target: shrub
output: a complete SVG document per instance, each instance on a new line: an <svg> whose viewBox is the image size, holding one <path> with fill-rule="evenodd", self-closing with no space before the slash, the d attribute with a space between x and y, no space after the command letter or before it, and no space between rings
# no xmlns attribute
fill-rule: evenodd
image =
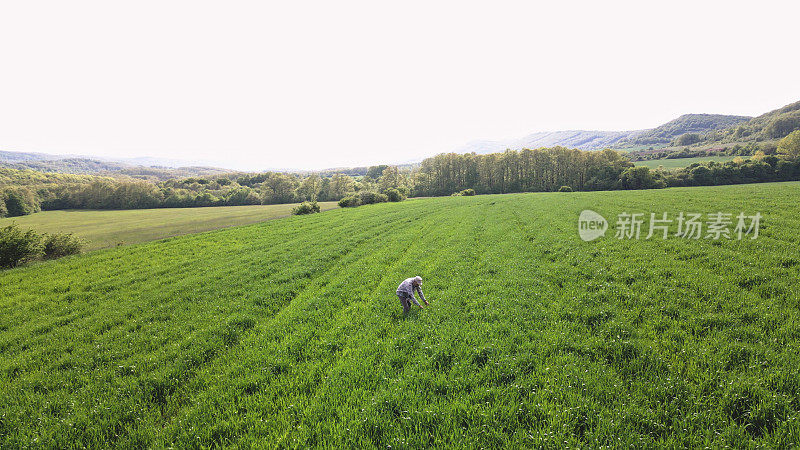
<svg viewBox="0 0 800 450"><path fill-rule="evenodd" d="M475 196L476 194L475 190L471 188L470 188L462 190L459 194L461 196Z"/></svg>
<svg viewBox="0 0 800 450"><path fill-rule="evenodd" d="M24 232L15 225L11 225L0 229L0 267L5 268L9 268L14 267L24 262L36 258L41 252L41 237L31 230Z"/></svg>
<svg viewBox="0 0 800 450"><path fill-rule="evenodd" d="M310 201L312 202L305 201L300 204L292 209L292 215L300 215L316 213L320 213L320 207L316 201Z"/></svg>
<svg viewBox="0 0 800 450"><path fill-rule="evenodd" d="M84 245L84 241L70 234L57 233L59 234L47 234L42 237L42 245L43 257L46 259L53 259L80 253L81 249Z"/></svg>
<svg viewBox="0 0 800 450"><path fill-rule="evenodd" d="M370 204L384 202L388 202L388 197L387 195L369 191L363 191L358 194L359 201L360 199L360 204Z"/></svg>
<svg viewBox="0 0 800 450"><path fill-rule="evenodd" d="M398 190L393 188L386 191L386 195L388 199L388 201L393 202L399 202L405 200L406 197Z"/></svg>
<svg viewBox="0 0 800 450"><path fill-rule="evenodd" d="M6 210L4 198L0 197L0 218L5 217L7 214L7 210Z"/></svg>
<svg viewBox="0 0 800 450"><path fill-rule="evenodd" d="M344 198L339 201L339 207L353 207L363 205L390 201L387 195L369 191L363 191L353 196Z"/></svg>
<svg viewBox="0 0 800 450"><path fill-rule="evenodd" d="M573 192L573 189L569 186L564 185L559 188L558 192Z"/></svg>
<svg viewBox="0 0 800 450"><path fill-rule="evenodd" d="M354 196L349 196L351 197L346 197L339 200L338 205L343 208L346 207L355 207L361 205L360 200L358 197Z"/></svg>
<svg viewBox="0 0 800 450"><path fill-rule="evenodd" d="M374 192L367 191L363 191L358 194L361 204L372 204L378 202L378 194Z"/></svg>

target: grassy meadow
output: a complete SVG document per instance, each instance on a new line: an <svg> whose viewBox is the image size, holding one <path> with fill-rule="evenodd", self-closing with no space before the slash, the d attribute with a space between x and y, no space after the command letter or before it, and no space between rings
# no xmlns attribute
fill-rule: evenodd
<svg viewBox="0 0 800 450"><path fill-rule="evenodd" d="M655 169L662 165L666 169L684 168L694 163L706 163L712 161L719 163L733 160L737 156L703 156L701 157L686 158L664 159L640 161L633 162L637 166L644 166ZM749 157L745 157L742 159L746 159Z"/></svg>
<svg viewBox="0 0 800 450"><path fill-rule="evenodd" d="M527 447L795 447L800 445L800 253L799 182L635 191L513 194L421 199L336 210L104 250L0 272L0 447L341 447L419 448L427 446L472 448ZM598 211L613 225L621 212L726 212L764 215L757 240L615 240L613 228L592 243L579 240L576 220L583 209ZM394 291L403 278L421 274L430 307L403 316Z"/></svg>
<svg viewBox="0 0 800 450"><path fill-rule="evenodd" d="M139 210L65 210L45 211L26 216L9 218L0 218L0 228L15 223L24 229L32 229L41 233L72 233L86 240L86 250L93 250L121 245L132 244L186 234L195 233L221 228L254 223L289 215L296 204L278 204L276 205L261 205L214 207L143 209ZM320 202L321 209L326 210L338 207L336 202Z"/></svg>

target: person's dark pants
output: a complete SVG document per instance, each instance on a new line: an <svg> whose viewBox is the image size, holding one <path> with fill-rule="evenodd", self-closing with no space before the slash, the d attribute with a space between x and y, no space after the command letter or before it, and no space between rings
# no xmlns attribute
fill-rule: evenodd
<svg viewBox="0 0 800 450"><path fill-rule="evenodd" d="M400 300L403 307L403 310L404 314L409 312L411 305L411 297L406 296L399 294L398 295L398 296Z"/></svg>

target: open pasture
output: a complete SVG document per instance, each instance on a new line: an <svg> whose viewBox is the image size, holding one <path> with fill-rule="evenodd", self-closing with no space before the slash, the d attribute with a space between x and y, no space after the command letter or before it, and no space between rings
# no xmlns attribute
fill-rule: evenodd
<svg viewBox="0 0 800 450"><path fill-rule="evenodd" d="M260 205L213 207L144 209L138 210L63 210L45 211L21 217L0 218L0 228L15 223L24 229L32 229L41 233L72 233L86 241L85 249L90 251L102 248L139 243L169 237L206 231L233 226L256 223L289 215L296 204L278 204L274 205ZM320 202L321 210L337 208L336 202Z"/></svg>

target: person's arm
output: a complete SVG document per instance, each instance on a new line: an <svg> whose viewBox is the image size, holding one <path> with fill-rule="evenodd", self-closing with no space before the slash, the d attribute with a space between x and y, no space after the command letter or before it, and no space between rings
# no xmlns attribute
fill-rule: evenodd
<svg viewBox="0 0 800 450"><path fill-rule="evenodd" d="M411 298L414 304L419 307L422 308L423 308L419 303L415 297L413 293L413 289L412 288Z"/></svg>
<svg viewBox="0 0 800 450"><path fill-rule="evenodd" d="M420 286L416 286L416 289L421 298L423 302L427 305L429 304L427 300L425 298Z"/></svg>

